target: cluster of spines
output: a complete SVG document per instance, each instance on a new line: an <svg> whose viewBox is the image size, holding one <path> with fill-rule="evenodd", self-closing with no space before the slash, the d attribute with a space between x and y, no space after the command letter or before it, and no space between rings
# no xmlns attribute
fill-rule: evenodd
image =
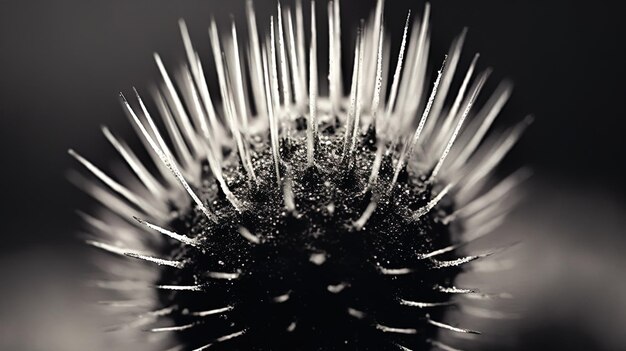
<svg viewBox="0 0 626 351"><path fill-rule="evenodd" d="M482 194L490 173L518 138L527 120L503 136L483 140L490 126L510 95L510 86L502 85L480 111L471 116L472 107L489 74L489 70L483 73L470 85L479 55L474 57L451 106L446 110L444 106L459 58L465 31L453 44L427 98L423 100L430 37L428 26L429 5L422 19L415 22L409 37L410 19L408 15L390 88L387 87L390 49L385 40L383 17L383 2L379 0L371 23L361 26L355 47L352 75L347 102L343 98L341 63L341 31L338 1L328 2L329 46L328 99L318 98L317 36L314 2L311 7L311 32L307 73L303 11L298 2L294 20L291 11L278 8L278 17L271 19L268 39L261 45L251 0L248 10L250 44L247 51L249 77L245 78L235 23L223 46L214 20L209 30L220 89L221 115L208 88L200 58L193 48L184 21L181 25L188 63L177 77L176 87L157 54L155 58L164 83L155 98L173 148L168 145L138 93L140 112L134 110L122 95L123 104L155 161L163 182L149 172L129 148L105 128L105 135L126 161L142 185L134 190L123 185L74 152L69 151L111 190L82 179L78 180L89 193L123 218L138 210L155 223L137 219L139 226L167 236L185 245L202 246L198 239L163 228L180 213L172 214L171 209L185 209L187 202L175 189L183 189L210 223L219 223L219 216L196 190L201 187L203 167L207 167L230 205L238 212L246 212L246 203L231 191L224 173L225 160L222 150L227 146L233 150L250 185L258 182L248 142L253 134L267 129L276 182L283 194L285 207L292 212L295 208L290 167L281 157L281 151L291 138L291 123L297 116L306 116L306 167L316 167L320 120L323 112L342 123L343 137L338 162L351 168L361 132L374 133L377 147L366 189L376 186L381 165L385 156L401 143L401 151L395 162L389 190L393 189L400 175L414 158L423 171L425 184L446 179L449 183L412 215L416 221L434 208L448 193L453 193L458 208L443 219L447 223L456 219L464 220L468 234L463 237L467 242L488 233L503 220L509 202L506 195L526 176L524 172L516 173ZM117 219L108 222L86 217L99 232L118 232L108 239L148 247L148 240L130 237L138 229ZM140 250L134 250L90 239L89 244L113 253L176 268L186 263ZM379 198L374 196L354 225L357 230L362 229L376 208ZM457 266L475 260L483 255L472 255L449 261L439 261L441 265ZM420 255L429 258L459 249L457 244ZM159 285L159 289L180 290L199 290L195 285ZM260 239L243 226L239 232L248 242L257 243ZM454 331L468 331L435 321L429 321L435 326ZM442 288L444 292L476 294L470 289ZM244 330L216 339L221 342L243 335ZM146 314L157 317L167 315L171 308ZM405 301L407 306L426 307L425 302ZM153 331L173 331L187 326L155 328ZM462 132L467 117L473 117L473 123ZM415 128L413 119L421 108L422 112ZM383 274L399 274L399 270L383 270ZM250 84L252 97L248 98L246 83ZM223 278L233 279L233 273L224 273ZM231 305L216 310L225 313ZM441 343L433 341L433 346L446 347ZM415 130L407 136L403 130ZM464 146L455 150L455 142ZM250 118L254 109L257 118ZM384 94L389 91L385 105Z"/></svg>

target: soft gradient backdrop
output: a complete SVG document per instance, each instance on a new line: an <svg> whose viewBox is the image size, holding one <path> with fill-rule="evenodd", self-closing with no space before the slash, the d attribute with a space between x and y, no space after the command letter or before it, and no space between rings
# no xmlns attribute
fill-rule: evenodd
<svg viewBox="0 0 626 351"><path fill-rule="evenodd" d="M530 254L517 281L524 281L527 320L503 331L508 345L521 350L626 350L626 339L620 327L626 325L626 242L625 129L624 98L625 64L622 1L523 0L436 0L432 2L433 68L445 53L451 40L466 26L470 27L464 64L479 50L482 64L496 68L491 87L501 78L512 78L517 89L496 126L505 126L532 112L537 119L503 166L503 172L528 163L536 170L525 202L501 231L514 238L523 238ZM1 148L0 221L0 350L104 350L97 333L86 322L95 318L77 302L90 293L78 282L84 277L86 251L75 235L82 229L73 209L88 209L92 201L65 180L67 171L76 165L65 152L72 146L99 165L109 166L116 155L99 131L103 123L127 138L133 146L138 144L116 99L119 91L129 92L133 85L144 90L159 77L151 55L157 50L170 66L184 57L176 20L185 18L202 57L210 55L206 29L212 15L225 25L231 13L243 23L244 1L188 0L119 0L97 1L75 0L0 0L0 142ZM373 8L373 0L342 0L344 43L351 43L353 26ZM397 48L407 8L421 12L424 2L388 0L386 18ZM261 20L274 10L274 1L254 1ZM323 11L326 1L319 1L319 11ZM503 349L485 344L479 348Z"/></svg>

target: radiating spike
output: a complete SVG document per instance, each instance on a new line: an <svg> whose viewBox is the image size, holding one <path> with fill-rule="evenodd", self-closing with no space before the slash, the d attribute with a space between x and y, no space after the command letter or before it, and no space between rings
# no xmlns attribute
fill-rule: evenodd
<svg viewBox="0 0 626 351"><path fill-rule="evenodd" d="M418 220L424 215L431 211L441 200L449 191L453 185L454 184L448 184L439 194L432 199L425 205L415 211L412 218L416 221Z"/></svg>
<svg viewBox="0 0 626 351"><path fill-rule="evenodd" d="M231 26L232 46L232 58L228 61L234 64L234 68L231 70L234 71L233 84L235 88L236 99L240 117L237 121L241 121L241 130L246 134L248 130L248 119L250 114L247 107L247 103L245 95L244 79L243 77L244 73L242 68L239 50L238 38L236 26L233 19Z"/></svg>
<svg viewBox="0 0 626 351"><path fill-rule="evenodd" d="M488 257L494 253L486 253L488 254L475 255L467 256L452 260L443 261L432 259L430 260L435 264L435 268L439 269L442 268L455 267L483 258Z"/></svg>
<svg viewBox="0 0 626 351"><path fill-rule="evenodd" d="M413 151L416 146L418 142L422 132L425 124L428 118L434 101L437 96L437 92L441 81L442 75L446 67L448 57L445 56L441 67L437 74L437 77L433 85L433 90L432 88L431 94L425 107L417 128L413 136L407 157L411 158Z"/></svg>
<svg viewBox="0 0 626 351"><path fill-rule="evenodd" d="M471 293L469 294L463 295L463 297L468 299L475 300L492 300L497 298L498 299L511 299L514 297L509 293Z"/></svg>
<svg viewBox="0 0 626 351"><path fill-rule="evenodd" d="M362 230L362 229L365 225L371 216L374 212L377 206L377 201L371 201L361 216L358 220L354 222L354 228L358 231Z"/></svg>
<svg viewBox="0 0 626 351"><path fill-rule="evenodd" d="M295 11L296 15L296 34L297 38L296 42L298 45L297 49L299 66L300 72L300 80L304 87L306 80L306 65L305 44L306 42L304 26L304 20L302 2L301 0L296 0L296 7Z"/></svg>
<svg viewBox="0 0 626 351"><path fill-rule="evenodd" d="M277 8L277 16L278 38L279 51L280 63L280 68L282 84L283 94L283 99L285 106L289 106L291 103L291 93L290 78L287 63L286 49L284 32L283 27L283 19L281 5L278 1Z"/></svg>
<svg viewBox="0 0 626 351"><path fill-rule="evenodd" d="M368 179L368 185L366 188L366 190L370 189L377 181L379 172L382 162L383 155L386 149L385 144L380 138L377 144L377 149L374 160L372 164L372 169L370 175Z"/></svg>
<svg viewBox="0 0 626 351"><path fill-rule="evenodd" d="M342 283L344 282L334 285L329 285L327 286L327 290L332 293L337 294L344 290L346 288L350 286L348 283Z"/></svg>
<svg viewBox="0 0 626 351"><path fill-rule="evenodd" d="M154 58L164 82L168 93L167 96L172 105L173 105L175 114L182 127L187 140L195 155L200 151L195 131L189 120L182 102L168 74L160 57L157 53L154 53Z"/></svg>
<svg viewBox="0 0 626 351"><path fill-rule="evenodd" d="M447 351L465 351L460 349L455 348L436 340L429 339L428 342L433 346L442 350Z"/></svg>
<svg viewBox="0 0 626 351"><path fill-rule="evenodd" d="M499 114L511 95L512 87L510 83L505 82L498 87L493 95L478 114L478 118L482 118L482 122L477 130L472 134L472 138L466 143L453 163L452 169L456 169L465 163L477 148L480 143L483 139L495 119Z"/></svg>
<svg viewBox="0 0 626 351"><path fill-rule="evenodd" d="M214 279L227 280L234 280L239 278L240 274L241 273L235 272L236 273L224 272L207 272L206 275L207 276Z"/></svg>
<svg viewBox="0 0 626 351"><path fill-rule="evenodd" d="M503 198L522 182L530 177L530 171L523 168L513 173L493 187L487 192L455 211L454 216L465 217L465 218L475 214L493 204L501 202L499 200Z"/></svg>
<svg viewBox="0 0 626 351"><path fill-rule="evenodd" d="M276 296L272 299L273 302L278 303L283 303L289 300L291 296L291 291L288 291L287 293Z"/></svg>
<svg viewBox="0 0 626 351"><path fill-rule="evenodd" d="M407 39L407 35L411 13L410 9L406 19L399 55L394 74L393 82L391 88L390 93L387 104L386 116L387 120L391 114L394 107L398 92L398 88L400 81L403 62Z"/></svg>
<svg viewBox="0 0 626 351"><path fill-rule="evenodd" d="M176 346L169 348L166 350L164 351L183 351L185 349L185 345L176 345Z"/></svg>
<svg viewBox="0 0 626 351"><path fill-rule="evenodd" d="M390 268L378 267L378 270L384 275L405 275L410 274L414 272L414 270L410 268Z"/></svg>
<svg viewBox="0 0 626 351"><path fill-rule="evenodd" d="M90 281L85 285L102 289L121 290L126 291L147 290L151 288L147 282L131 280L113 281L109 281L98 280L94 281Z"/></svg>
<svg viewBox="0 0 626 351"><path fill-rule="evenodd" d="M393 333L410 335L417 334L417 329L411 328L401 328L391 327L377 323L376 326L375 324L376 329L380 330L385 333Z"/></svg>
<svg viewBox="0 0 626 351"><path fill-rule="evenodd" d="M244 238L252 243L257 244L259 244L261 241L259 237L251 233L247 228L243 227L239 227L238 231Z"/></svg>
<svg viewBox="0 0 626 351"><path fill-rule="evenodd" d="M156 102L157 108L164 122L169 135L173 143L175 150L180 157L181 162L186 170L192 171L195 164L194 159L180 132L180 130L176 124L169 108L166 103L162 94L157 89L154 95L154 99Z"/></svg>
<svg viewBox="0 0 626 351"><path fill-rule="evenodd" d="M191 312L190 314L194 316L203 317L219 314L233 310L233 306L226 306L226 307L209 310L202 311L196 312Z"/></svg>
<svg viewBox="0 0 626 351"><path fill-rule="evenodd" d="M508 134L504 136L503 140L496 146L490 149L488 155L481 160L471 174L468 180L464 182L463 187L459 193L459 198L463 198L463 191L466 189L470 189L475 186L476 183L487 175L501 160L515 144L523 132L533 121L533 116L527 116L525 119L512 128Z"/></svg>
<svg viewBox="0 0 626 351"><path fill-rule="evenodd" d="M349 145L350 145L353 128L353 124L356 112L358 78L359 66L359 61L361 45L361 37L360 32L357 38L357 42L355 46L355 50L353 68L351 85L350 96L350 105L346 122L345 127L342 156L342 160L346 157Z"/></svg>
<svg viewBox="0 0 626 351"><path fill-rule="evenodd" d="M136 209L134 208L107 189L106 189L77 173L71 172L68 177L69 181L99 202L106 208L110 210L122 218L127 218L128 213L136 212Z"/></svg>
<svg viewBox="0 0 626 351"><path fill-rule="evenodd" d="M380 31L377 37L379 37L378 41L376 59L376 68L375 85L371 110L372 116L371 123L374 128L378 127L377 126L378 112L380 105L381 92L383 84L383 50L384 28L382 25L382 20L381 18ZM384 0L380 0L381 4Z"/></svg>
<svg viewBox="0 0 626 351"><path fill-rule="evenodd" d="M165 308L141 314L132 321L119 325L109 327L104 330L109 332L140 327L154 322L158 317L162 317L170 315L177 307L167 307Z"/></svg>
<svg viewBox="0 0 626 351"><path fill-rule="evenodd" d="M180 71L174 76L181 91L183 99L188 107L189 113L196 126L199 126L201 134L204 138L204 140L211 140L213 136L210 129L204 109L205 108L201 103L199 95L188 67L182 64ZM198 145L202 144L199 140Z"/></svg>
<svg viewBox="0 0 626 351"><path fill-rule="evenodd" d="M379 65L382 72L382 39L384 35L383 26L384 0L377 0L375 9L369 22L373 19L373 24L368 23L367 30L367 38L366 42L367 46L367 50L370 54L365 57L365 77L362 81L363 88L366 89L366 93L364 93L363 100L367 103L369 108L373 109L376 96L377 85L379 80L378 77ZM373 73L374 76L373 81L371 81ZM382 73L380 71L381 75L380 79L382 79Z"/></svg>
<svg viewBox="0 0 626 351"><path fill-rule="evenodd" d="M423 254L418 254L417 257L419 259L425 259L437 256L446 253L456 250L456 249L461 246L457 244L455 245L451 245L441 249L436 250Z"/></svg>
<svg viewBox="0 0 626 351"><path fill-rule="evenodd" d="M72 149L68 149L68 153L87 168L94 175L114 191L146 213L157 217L161 217L165 216L164 211L153 206L147 201L114 180L90 162L84 158Z"/></svg>
<svg viewBox="0 0 626 351"><path fill-rule="evenodd" d="M192 198L197 207L213 222L217 222L217 218L213 213L208 210L186 181L178 168L172 161L169 156L164 153L164 151L159 148L148 132L143 124L138 118L134 111L129 104L125 97L121 94L122 101L125 106L147 141L148 141L151 147L165 165L169 168ZM153 130L156 134L159 131Z"/></svg>
<svg viewBox="0 0 626 351"><path fill-rule="evenodd" d="M220 151L211 150L207 150L207 159L211 170L213 174L218 182L223 193L225 194L226 198L237 211L241 212L244 208L243 203L232 193L227 184L223 176L223 173L221 167L216 159L216 155L214 155Z"/></svg>
<svg viewBox="0 0 626 351"><path fill-rule="evenodd" d="M233 339L238 337L246 333L247 329L246 329L241 330L241 331L226 335L223 336L218 338L212 343L207 344L201 347L197 348L191 351L203 351L207 349L217 343L219 343Z"/></svg>
<svg viewBox="0 0 626 351"><path fill-rule="evenodd" d="M437 175L443 164L447 156L459 133L464 121L469 113L469 112L475 101L487 78L487 75L483 75L479 80L478 84L472 93L470 98L462 115L452 135L449 140L443 153L439 160L435 166L430 176L430 179L434 179Z"/></svg>
<svg viewBox="0 0 626 351"><path fill-rule="evenodd" d="M208 87L202 66L201 61L198 54L196 52L195 57L196 65L198 72L198 77L196 77L198 88L207 113L209 118L210 128L213 133L213 140L209 140L211 143L220 142L225 134L221 124L218 120L217 115Z"/></svg>
<svg viewBox="0 0 626 351"><path fill-rule="evenodd" d="M510 313L499 311L491 310L483 308L471 306L463 305L461 309L464 313L475 317L487 319L504 320L511 320L520 318L520 314L516 313Z"/></svg>
<svg viewBox="0 0 626 351"><path fill-rule="evenodd" d="M351 316L358 319L362 319L366 317L366 313L365 313L361 311L350 307L347 309L347 313Z"/></svg>
<svg viewBox="0 0 626 351"><path fill-rule="evenodd" d="M329 96L331 104L331 115L336 116L337 111L340 98L340 94L337 93L338 85L336 75L337 65L336 63L337 57L335 41L334 6L334 0L329 1L327 6L328 18L328 25L329 45L328 49L329 55L329 71L328 78Z"/></svg>
<svg viewBox="0 0 626 351"><path fill-rule="evenodd" d="M449 133L454 119L457 115L461 106L466 91L472 76L474 72L477 61L480 56L477 52L474 57L467 71L457 95L447 115L443 121L439 129L439 133L434 135L432 143L433 145L437 146L442 143L445 138ZM434 149L437 150L436 146Z"/></svg>
<svg viewBox="0 0 626 351"><path fill-rule="evenodd" d="M195 82L195 84L204 104L203 106L206 110L209 116L209 120L212 126L209 128L206 124L204 113L202 109L196 107L198 112L202 115L198 120L206 140L211 138L209 131L210 129L215 134L218 124L215 110L206 83L200 61L192 45L188 30L185 21L181 19L179 21L179 25L188 62L193 78L188 80L189 82ZM191 85L191 90L194 91L194 96L196 95L193 83ZM193 101L199 104L200 100L195 100Z"/></svg>
<svg viewBox="0 0 626 351"><path fill-rule="evenodd" d="M97 304L109 307L116 308L129 308L148 307L150 304L150 302L141 300L102 300L97 302Z"/></svg>
<svg viewBox="0 0 626 351"><path fill-rule="evenodd" d="M507 217L508 213L504 213L492 219L485 223L480 223L479 225L472 228L468 228L468 230L463 237L467 241L474 241L490 233L503 223L505 218Z"/></svg>
<svg viewBox="0 0 626 351"><path fill-rule="evenodd" d="M473 263L470 269L473 272L485 273L500 272L510 270L516 267L516 261L512 259L504 260L493 261L485 262L487 261Z"/></svg>
<svg viewBox="0 0 626 351"><path fill-rule="evenodd" d="M185 21L181 18L178 22L185 51L191 70L195 78L197 75L197 68L195 60L195 50L194 50L187 26Z"/></svg>
<svg viewBox="0 0 626 351"><path fill-rule="evenodd" d="M180 261L164 259L146 255L140 254L133 252L125 252L124 254L129 257L138 259L158 264L159 265L168 266L180 269L184 267L184 262Z"/></svg>
<svg viewBox="0 0 626 351"><path fill-rule="evenodd" d="M303 65L304 63L298 61L298 56L294 28L292 12L288 8L287 13L288 28L287 35L288 33L289 51L289 56L292 74L291 75L293 85L295 94L296 104L299 108L304 104L306 100L306 96L305 92L306 88L302 85L306 83L300 80L300 65Z"/></svg>
<svg viewBox="0 0 626 351"><path fill-rule="evenodd" d="M415 146L416 146L428 117L434 100L437 94L437 90L441 80L442 74L444 70L447 58L446 56L439 71L436 79L434 83L432 91L416 130L411 141L408 151L402 153L400 158L396 166L393 178L391 184L392 187L397 180L400 173L404 167L407 159L411 159Z"/></svg>
<svg viewBox="0 0 626 351"><path fill-rule="evenodd" d="M187 324L176 326L165 327L153 328L148 331L156 333L161 332L174 332L183 331L191 328L199 324L195 322Z"/></svg>
<svg viewBox="0 0 626 351"><path fill-rule="evenodd" d="M412 307L423 308L429 308L445 306L449 306L453 304L455 304L454 303L450 301L446 302L421 302L413 301L402 299L400 299L400 304L403 305Z"/></svg>
<svg viewBox="0 0 626 351"><path fill-rule="evenodd" d="M76 213L80 216L82 220L97 230L101 232L106 233L110 232L110 228L109 224L100 219L99 219L81 211L76 211Z"/></svg>
<svg viewBox="0 0 626 351"><path fill-rule="evenodd" d="M123 111L130 123L136 135L139 136L140 141L146 150L148 155L153 162L157 169L159 174L164 178L162 179L166 182L165 186L177 185L178 181L174 175L163 163L159 157L158 154L153 151L148 141L144 138L142 133L135 123L133 117L123 105L122 102Z"/></svg>
<svg viewBox="0 0 626 351"><path fill-rule="evenodd" d="M278 135L278 127L275 114L274 113L274 104L272 98L272 91L270 87L269 71L268 64L267 53L264 48L263 53L263 67L266 95L268 110L268 114L270 129L271 146L274 163L276 178L279 187L281 183L280 166L280 159Z"/></svg>
<svg viewBox="0 0 626 351"><path fill-rule="evenodd" d="M435 285L434 290L444 293L453 294L471 294L476 293L479 291L476 289L459 288L454 286L447 287L439 285Z"/></svg>
<svg viewBox="0 0 626 351"><path fill-rule="evenodd" d="M214 129L216 124L216 114L214 108L205 80L201 65L196 52L193 47L185 21L182 19L179 20L179 25L188 62L191 72L204 103L210 119L212 122Z"/></svg>
<svg viewBox="0 0 626 351"><path fill-rule="evenodd" d="M432 114L436 119L440 116L455 74L461 55L462 48L467 34L467 27L465 27L460 35L453 42L449 50L449 58L446 71L443 76L438 95L435 100L432 107ZM435 122L429 125L434 126Z"/></svg>
<svg viewBox="0 0 626 351"><path fill-rule="evenodd" d="M327 254L324 252L318 252L310 254L309 258L309 262L310 262L316 265L320 266L326 262L327 258Z"/></svg>
<svg viewBox="0 0 626 351"><path fill-rule="evenodd" d="M313 166L314 158L314 153L316 145L317 135L317 96L318 92L317 57L317 41L316 24L315 1L311 1L311 39L309 63L309 117L307 120L307 166L309 167Z"/></svg>
<svg viewBox="0 0 626 351"><path fill-rule="evenodd" d="M108 252L116 254L122 256L126 256L127 253L134 252L138 253L137 252L132 250L105 243L92 240L86 240L86 243L91 246L101 249Z"/></svg>
<svg viewBox="0 0 626 351"><path fill-rule="evenodd" d="M400 156L396 164L391 182L389 183L388 190L390 192L393 190L396 183L401 172L404 167L404 164L406 159L409 146L407 146L407 142L406 138L398 138L401 139L397 142L403 146L400 152ZM391 147L390 150L394 150Z"/></svg>
<svg viewBox="0 0 626 351"><path fill-rule="evenodd" d="M256 178L247 150L242 137L239 125L239 119L236 114L234 97L232 95L233 91L232 86L229 81L224 62L224 58L219 38L217 27L214 19L212 19L209 29L209 33L211 41L211 45L215 63L225 115L232 135L236 143L239 157L242 164L250 180L254 182ZM241 212L241 205L238 200L235 200L234 194L229 197L234 200L230 202Z"/></svg>
<svg viewBox="0 0 626 351"><path fill-rule="evenodd" d="M127 145L118 140L110 131L107 127L102 127L102 131L107 139L120 154L142 183L150 193L159 198L163 194L164 190L160 183L158 182L135 155L127 146Z"/></svg>
<svg viewBox="0 0 626 351"><path fill-rule="evenodd" d="M203 291L202 286L200 285L157 285L156 288L164 290L185 291Z"/></svg>
<svg viewBox="0 0 626 351"><path fill-rule="evenodd" d="M411 27L408 33L407 42L405 48L405 56L403 68L404 71L401 77L416 77L416 68L420 65L415 61L419 59L418 55L418 40L420 37L420 16L415 16L410 25ZM395 101L398 106L395 106L396 111L400 111L398 107L401 107L403 102L402 99L406 97L406 92L410 83L410 79L401 79L399 87L397 91L398 96ZM389 42L387 45L388 57L391 57L391 46ZM391 40L392 36L388 35L387 40ZM416 98L416 95L412 95L411 98ZM398 129L394 128L394 132ZM395 72L388 72L391 74Z"/></svg>
<svg viewBox="0 0 626 351"><path fill-rule="evenodd" d="M468 329L464 329L455 327L448 324L432 320L428 315L427 315L426 319L428 323L437 327L455 332L461 333L476 334L481 334L480 332Z"/></svg>
<svg viewBox="0 0 626 351"><path fill-rule="evenodd" d="M287 210L292 213L296 211L295 196L293 190L293 176L291 171L291 167L286 167L286 171L284 176L283 185L283 193L284 203Z"/></svg>
<svg viewBox="0 0 626 351"><path fill-rule="evenodd" d="M405 351L413 351L413 350L403 346L397 343L395 344L400 350Z"/></svg>
<svg viewBox="0 0 626 351"><path fill-rule="evenodd" d="M195 246L199 245L198 241L185 235L182 235L168 230L148 222L141 219L137 217L133 216L134 219L143 225L158 232L178 241L188 245Z"/></svg>
<svg viewBox="0 0 626 351"><path fill-rule="evenodd" d="M343 96L343 85L341 63L342 58L341 45L341 28L340 7L339 0L330 1L328 6L329 22L329 95L331 102L331 113L336 116L341 106L341 100Z"/></svg>
<svg viewBox="0 0 626 351"><path fill-rule="evenodd" d="M274 105L275 111L276 116L278 121L282 119L282 114L280 101L279 96L278 72L276 56L276 47L274 18L272 15L270 18L270 40L269 44L270 46L268 51L269 55L268 65L269 63L271 81L270 83Z"/></svg>
<svg viewBox="0 0 626 351"><path fill-rule="evenodd" d="M402 104L398 110L400 119L398 126L397 132L401 133L402 129L406 127L411 121L422 101L422 95L424 87L424 82L426 82L426 68L428 60L429 42L429 30L430 4L426 2L423 16L419 30L419 35L416 41L412 40L410 53L407 57L411 58L406 62L413 62L412 67L406 67L410 72L406 75L412 78L403 80L400 89L398 101ZM418 33L413 31L412 37Z"/></svg>
<svg viewBox="0 0 626 351"><path fill-rule="evenodd" d="M255 100L257 114L262 116L267 112L267 108L265 97L266 94L263 83L263 70L262 65L258 31L257 27L255 11L254 12L253 0L249 0L246 2L246 6L250 44L250 52L251 62L250 66L251 70L251 77L253 82L252 87Z"/></svg>
<svg viewBox="0 0 626 351"><path fill-rule="evenodd" d="M148 312L147 312L142 315L157 317L163 317L168 315L175 311L177 307L175 306L169 306L171 307L166 307L159 310Z"/></svg>
<svg viewBox="0 0 626 351"><path fill-rule="evenodd" d="M364 91L362 86L363 76L363 58L365 46L364 39L363 26L362 24L359 43L360 46L358 59L359 61L357 74L356 97L354 119L352 130L351 134L352 134L350 147L349 152L350 158L350 162L352 162L352 158L351 155L353 154L357 144L357 139L360 133L362 108L362 102Z"/></svg>
<svg viewBox="0 0 626 351"><path fill-rule="evenodd" d="M177 164L176 160L170 150L158 129L152 117L138 92L136 88L132 87L136 97L136 98L139 103L143 115L148 123L153 136L157 143L159 147L163 152L164 154L168 156L170 160L173 164Z"/></svg>

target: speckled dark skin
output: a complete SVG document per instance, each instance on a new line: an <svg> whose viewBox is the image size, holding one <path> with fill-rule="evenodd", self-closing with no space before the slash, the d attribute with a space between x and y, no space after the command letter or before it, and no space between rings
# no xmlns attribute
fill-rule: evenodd
<svg viewBox="0 0 626 351"><path fill-rule="evenodd" d="M328 124L321 124L315 167L306 167L306 127L295 123L290 140L281 140L281 176L289 173L292 180L296 211L287 211L283 199L283 188L277 185L272 156L265 136L253 139L253 164L258 183L251 183L235 158L225 170L225 177L233 193L244 205L245 209L238 213L218 189L217 183L208 172L203 186L195 191L202 194L219 218L217 224L208 221L200 211L184 210L171 225L176 231L201 241L201 248L185 246L173 241L163 250L167 256L187 262L183 269L166 268L162 275L161 284L202 284L204 291L159 291L163 306L179 306L172 318L175 325L184 325L198 320L200 324L177 334L177 340L189 350L205 345L222 336L245 329L245 335L211 346L210 350L398 350L397 342L413 350L430 350L427 339L435 337L436 328L424 321L427 313L434 319L441 320L442 308L419 308L400 305L399 299L427 302L447 302L450 296L433 290L434 285L449 285L461 269L454 267L435 269L435 263L417 256L450 245L450 229L439 220L452 210L452 203L444 201L417 221L410 218L414 211L427 203L442 188L437 184L424 185L424 174L415 173L412 164L402 172L393 190L389 190L395 162L400 154L399 147L385 154L376 187L366 189L376 151L374 132L363 135L356 151L341 162L343 131ZM363 228L358 231L353 224L373 199L378 199L378 206ZM218 308L232 305L232 311L199 319L187 313ZM240 272L239 278L231 280L209 278L206 272ZM376 324L397 328L414 328L418 332L412 335L384 332ZM412 268L413 273L401 275L384 275L380 269ZM255 245L238 233L241 225L261 240ZM276 302L275 298L286 294L290 297L284 302ZM340 291L329 292L328 285L344 288ZM347 312L356 310L359 317Z"/></svg>

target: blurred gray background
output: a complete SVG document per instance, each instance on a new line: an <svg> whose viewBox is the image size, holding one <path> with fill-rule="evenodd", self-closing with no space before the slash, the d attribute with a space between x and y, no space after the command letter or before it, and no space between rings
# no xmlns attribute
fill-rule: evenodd
<svg viewBox="0 0 626 351"><path fill-rule="evenodd" d="M500 230L507 236L523 239L527 248L524 267L514 280L524 282L526 318L513 326L500 328L497 335L510 341L502 347L483 345L478 349L561 350L626 350L626 337L621 327L626 326L626 205L624 156L626 117L624 113L625 49L622 1L437 0L432 2L433 59L444 55L451 40L466 26L470 28L463 62L468 62L474 52L480 52L482 65L496 68L492 85L506 76L516 82L514 95L497 124L503 127L532 112L537 119L502 167L502 173L528 163L536 173L528 184L527 199ZM116 156L100 133L99 126L105 124L121 134L133 145L138 145L117 100L117 93L136 86L143 90L159 78L151 54L157 50L171 66L184 57L176 20L185 18L202 57L209 56L207 28L211 15L226 25L230 13L243 22L245 1L188 0L102 1L70 0L0 0L0 142L2 147L0 277L0 350L96 350L105 348L87 321L95 317L77 306L87 293L79 282L85 276L85 248L75 237L81 227L73 209L90 209L91 200L65 180L66 171L76 165L65 153L70 146L79 149L98 164L106 167ZM344 41L353 39L352 29L373 7L374 0L342 0ZM387 19L397 47L407 9L422 11L424 2L387 0ZM274 10L274 1L255 1L260 20ZM325 8L325 1L318 1L319 12Z"/></svg>

